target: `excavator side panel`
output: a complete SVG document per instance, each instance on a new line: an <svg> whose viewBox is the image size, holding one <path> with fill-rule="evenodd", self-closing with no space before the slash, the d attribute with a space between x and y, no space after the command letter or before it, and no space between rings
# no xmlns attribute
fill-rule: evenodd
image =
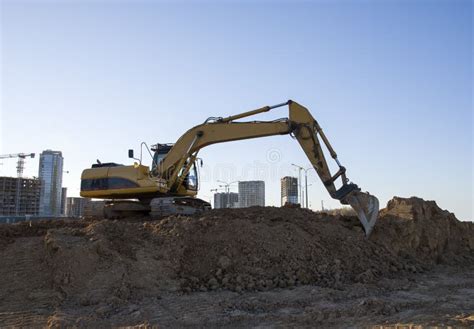
<svg viewBox="0 0 474 329"><path fill-rule="evenodd" d="M93 168L84 170L81 177L81 190L80 194L82 197L99 198L119 198L123 199L128 198L136 198L142 195L147 194L161 193L166 192L166 185L163 183L161 188L157 181L149 177L148 172L148 167L140 165L138 166L121 166Z"/></svg>

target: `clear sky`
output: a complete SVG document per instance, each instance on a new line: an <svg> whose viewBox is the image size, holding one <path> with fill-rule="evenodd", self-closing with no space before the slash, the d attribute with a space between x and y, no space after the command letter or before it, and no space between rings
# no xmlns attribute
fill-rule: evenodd
<svg viewBox="0 0 474 329"><path fill-rule="evenodd" d="M45 149L62 150L65 160L64 184L70 196L78 196L81 171L97 160L129 163L127 148L139 149L139 143L173 142L186 130L212 116L225 116L293 99L308 107L324 129L347 169L349 178L378 197L383 205L393 196L416 196L437 201L440 206L454 212L461 220L472 220L473 214L472 1L400 1L226 2L90 1L2 1L1 5L1 110L0 153L39 152ZM310 166L298 144L287 135L210 146L199 153L203 159L201 197L209 200L218 180L265 179L267 205L280 205L280 176L297 174L291 163ZM318 210L323 199L327 207L336 207L314 172L309 172L309 193L311 207ZM14 159L1 161L0 175L15 175ZM27 159L26 176L38 175L38 159ZM256 117L263 120L287 116L284 108Z"/></svg>

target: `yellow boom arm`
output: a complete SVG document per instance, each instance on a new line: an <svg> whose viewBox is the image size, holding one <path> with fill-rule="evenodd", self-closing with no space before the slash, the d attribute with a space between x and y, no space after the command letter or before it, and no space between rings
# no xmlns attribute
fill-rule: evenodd
<svg viewBox="0 0 474 329"><path fill-rule="evenodd" d="M199 150L206 146L217 143L276 135L291 134L295 136L332 198L338 199L344 204L350 204L355 210L368 235L374 226L378 213L378 199L366 193L362 193L356 184L349 183L346 174L346 170L339 162L336 154L318 123L306 108L291 100L281 104L265 107L225 118L209 118L206 122L191 129L181 136L161 162L157 164L151 174L154 176L166 179L170 191L176 191L181 185L192 164L196 158ZM289 118L272 121L235 122L235 120L271 110L285 105L289 106ZM332 176L325 158L318 135L339 167L338 171ZM335 186L335 182L340 176L342 185L338 190Z"/></svg>

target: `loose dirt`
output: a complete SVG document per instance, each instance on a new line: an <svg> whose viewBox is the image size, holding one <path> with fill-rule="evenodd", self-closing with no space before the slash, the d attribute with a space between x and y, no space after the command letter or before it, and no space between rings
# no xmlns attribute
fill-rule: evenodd
<svg viewBox="0 0 474 329"><path fill-rule="evenodd" d="M118 221L103 220L49 221L0 225L0 326L115 326L146 325L168 327L199 326L292 326L313 327L318 323L334 327L365 327L369 325L402 323L439 325L474 326L474 223L460 222L449 212L438 207L435 202L414 198L393 198L382 212L370 239L365 237L356 217L336 216L299 209L260 207L241 209L214 210L195 217L173 216L157 221L140 218Z"/></svg>

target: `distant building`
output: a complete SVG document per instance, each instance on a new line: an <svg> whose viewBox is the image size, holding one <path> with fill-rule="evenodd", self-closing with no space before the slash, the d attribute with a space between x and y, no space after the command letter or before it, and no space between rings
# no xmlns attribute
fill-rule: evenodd
<svg viewBox="0 0 474 329"><path fill-rule="evenodd" d="M61 216L66 216L66 205L67 193L67 189L66 187L62 187L61 198Z"/></svg>
<svg viewBox="0 0 474 329"><path fill-rule="evenodd" d="M298 179L295 177L286 176L281 179L281 205L283 206L286 204L297 204L298 202Z"/></svg>
<svg viewBox="0 0 474 329"><path fill-rule="evenodd" d="M239 181L238 190L239 191L238 196L238 203L240 208L244 208L254 206L265 206L265 185L264 181Z"/></svg>
<svg viewBox="0 0 474 329"><path fill-rule="evenodd" d="M44 150L40 155L39 172L39 178L41 181L40 207L39 216L57 217L60 216L61 212L62 176L63 172L63 159L61 151Z"/></svg>
<svg viewBox="0 0 474 329"><path fill-rule="evenodd" d="M214 207L215 209L224 208L235 208L238 206L238 202L239 198L238 197L238 193L230 192L228 193L215 193L214 196Z"/></svg>
<svg viewBox="0 0 474 329"><path fill-rule="evenodd" d="M26 178L4 177L0 177L0 216L12 216L16 215L16 204L17 198L19 195L19 207L18 215L21 216L30 215L37 216L39 213L41 184L40 180L35 178L31 179ZM17 193L17 187L20 187L18 195ZM20 179L20 184L17 183Z"/></svg>
<svg viewBox="0 0 474 329"><path fill-rule="evenodd" d="M84 214L84 208L87 203L90 202L90 198L74 197L67 197L66 202L66 216L69 217L79 218L83 216Z"/></svg>

